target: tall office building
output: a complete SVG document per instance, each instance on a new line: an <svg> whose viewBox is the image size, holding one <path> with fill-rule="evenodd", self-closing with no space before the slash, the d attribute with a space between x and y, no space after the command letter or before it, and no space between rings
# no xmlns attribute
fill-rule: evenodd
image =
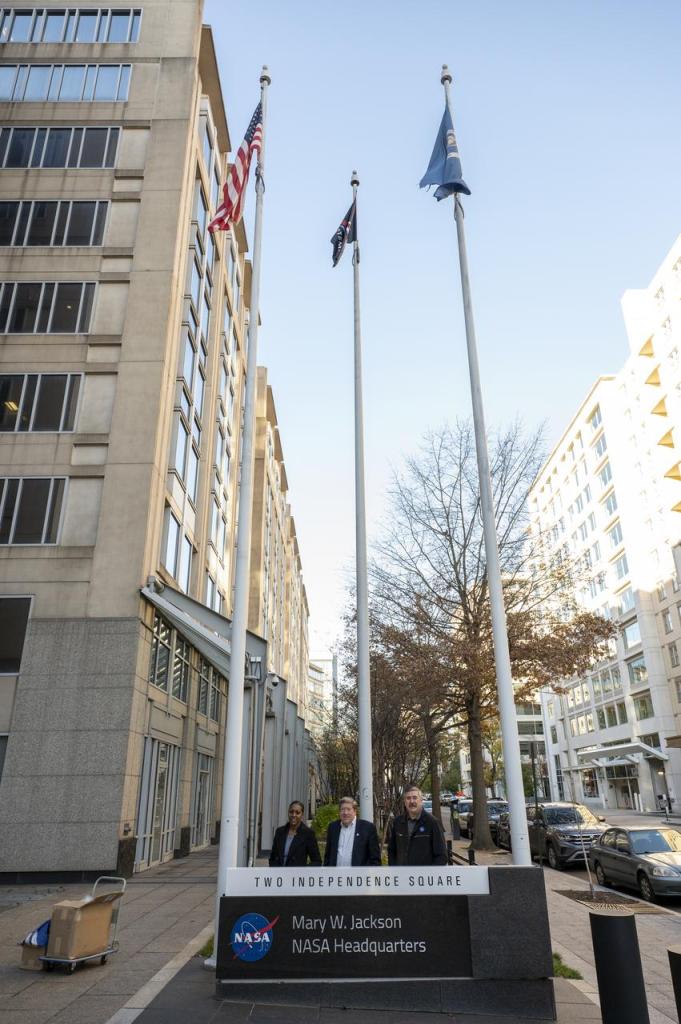
<svg viewBox="0 0 681 1024"><path fill-rule="evenodd" d="M599 378L585 398L537 478L529 498L535 536L541 535L552 551L575 559L584 571L577 596L583 606L613 619L619 628L608 659L582 679L555 680L566 687L566 693L543 693L550 767L555 794L562 798L582 800L599 808L626 807L653 811L664 797L681 807L681 593L674 559L681 536L681 360L681 325L677 312L681 295L681 242L679 238L647 288L625 293L622 302L631 352L619 374Z"/></svg>
<svg viewBox="0 0 681 1024"><path fill-rule="evenodd" d="M142 6L2 8L0 16L0 572L0 873L136 870L203 846L215 837L220 795L222 734L229 684L230 624L246 345L251 279L244 226L213 239L206 227L218 203L231 145L211 30L202 24L201 0L150 0ZM300 700L305 681L307 610L284 481L272 480L272 505L286 509L284 566L276 565L277 637L265 617L254 614L248 640L240 851L242 862L260 841L254 832L261 818L274 821L307 781L307 741Z"/></svg>

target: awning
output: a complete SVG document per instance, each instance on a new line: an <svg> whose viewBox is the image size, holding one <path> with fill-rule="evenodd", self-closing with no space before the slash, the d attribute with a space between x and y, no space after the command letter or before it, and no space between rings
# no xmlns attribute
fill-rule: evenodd
<svg viewBox="0 0 681 1024"><path fill-rule="evenodd" d="M576 751L578 760L593 762L601 766L609 766L619 763L627 762L615 760L624 758L631 761L634 755L642 755L646 758L650 758L662 760L669 760L669 755L640 741L636 740L615 745L595 747L588 750Z"/></svg>
<svg viewBox="0 0 681 1024"><path fill-rule="evenodd" d="M196 601L166 586L160 594L153 587L146 586L141 589L141 594L164 615L173 626L228 680L230 675L231 627L229 620Z"/></svg>

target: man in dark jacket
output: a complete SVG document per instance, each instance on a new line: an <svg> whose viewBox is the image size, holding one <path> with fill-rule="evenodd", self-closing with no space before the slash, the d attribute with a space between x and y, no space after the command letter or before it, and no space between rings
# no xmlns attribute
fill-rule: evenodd
<svg viewBox="0 0 681 1024"><path fill-rule="evenodd" d="M442 827L435 817L423 810L423 796L418 786L410 784L404 792L405 813L395 817L388 841L388 860L390 866L412 866L447 865L447 851Z"/></svg>
<svg viewBox="0 0 681 1024"><path fill-rule="evenodd" d="M380 844L375 826L372 822L357 818L358 805L352 797L343 797L339 804L339 819L330 824L327 831L324 866L377 866L381 864Z"/></svg>
<svg viewBox="0 0 681 1024"><path fill-rule="evenodd" d="M321 856L313 830L303 823L304 806L300 801L293 801L290 805L288 811L288 824L277 828L274 834L269 863L270 867L305 867L309 863L315 866L321 866Z"/></svg>

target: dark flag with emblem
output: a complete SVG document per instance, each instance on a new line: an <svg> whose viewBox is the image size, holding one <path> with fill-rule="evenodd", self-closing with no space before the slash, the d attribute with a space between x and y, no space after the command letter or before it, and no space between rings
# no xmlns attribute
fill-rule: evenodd
<svg viewBox="0 0 681 1024"><path fill-rule="evenodd" d="M462 171L456 138L449 109L445 105L445 110L427 171L419 183L421 188L436 184L435 197L438 201L458 192L470 195L470 190L462 178Z"/></svg>
<svg viewBox="0 0 681 1024"><path fill-rule="evenodd" d="M345 247L348 242L352 243L357 240L357 229L356 200L353 203L342 221L334 235L330 240L333 248L332 255L332 264L335 268L341 258Z"/></svg>

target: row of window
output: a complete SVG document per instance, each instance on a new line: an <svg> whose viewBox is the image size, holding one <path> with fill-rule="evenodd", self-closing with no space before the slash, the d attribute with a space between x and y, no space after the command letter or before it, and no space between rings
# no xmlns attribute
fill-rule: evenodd
<svg viewBox="0 0 681 1024"><path fill-rule="evenodd" d="M0 432L73 431L81 379L81 374L0 374Z"/></svg>
<svg viewBox="0 0 681 1024"><path fill-rule="evenodd" d="M44 477L34 478L0 478L0 545L17 544L52 544L57 542L61 512L65 487L65 479Z"/></svg>
<svg viewBox="0 0 681 1024"><path fill-rule="evenodd" d="M106 201L42 201L14 201L0 202L0 246L94 246L102 244L108 205Z"/></svg>
<svg viewBox="0 0 681 1024"><path fill-rule="evenodd" d="M136 42L139 37L141 9L111 9L85 10L78 8L55 10L42 8L32 9L2 8L0 16L0 43L123 43Z"/></svg>
<svg viewBox="0 0 681 1024"><path fill-rule="evenodd" d="M184 703L188 703L192 676L198 677L196 696L197 710L215 722L219 722L221 700L226 690L225 680L190 644L156 612L153 624L149 681L164 692L171 692L172 696Z"/></svg>
<svg viewBox="0 0 681 1024"><path fill-rule="evenodd" d="M0 65L0 102L104 102L127 101L131 74L131 64L45 65Z"/></svg>
<svg viewBox="0 0 681 1024"><path fill-rule="evenodd" d="M0 168L21 168L25 167L40 168L109 168L114 166L120 132L119 127L5 127L0 130Z"/></svg>
<svg viewBox="0 0 681 1024"><path fill-rule="evenodd" d="M0 293L0 334L31 333L88 333L96 284L89 282L5 282Z"/></svg>

